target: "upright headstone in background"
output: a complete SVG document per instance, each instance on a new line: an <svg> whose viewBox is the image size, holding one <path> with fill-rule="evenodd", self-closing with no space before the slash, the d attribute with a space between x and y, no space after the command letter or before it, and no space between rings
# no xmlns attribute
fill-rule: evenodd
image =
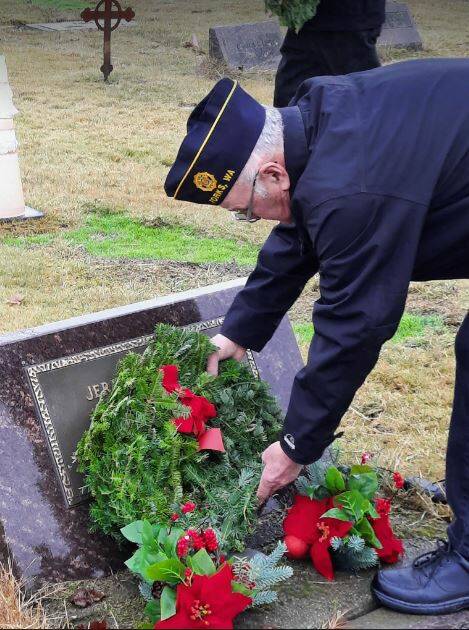
<svg viewBox="0 0 469 630"><path fill-rule="evenodd" d="M163 322L200 331L212 336L218 332L226 312L245 280L236 280L184 293L118 308L0 337L0 556L9 553L19 574L26 576L39 576L53 581L99 576L120 565L120 552L110 540L89 532L88 509L82 491L83 478L78 474L73 457L77 442L89 424L89 416L101 393L110 386L118 360L130 351L143 352L157 323ZM249 352L249 364L254 373L269 382L282 407L286 410L294 376L303 364L289 320L285 317L274 336L261 353Z"/></svg>
<svg viewBox="0 0 469 630"><path fill-rule="evenodd" d="M416 24L408 7L405 3L390 1L386 2L386 20L383 26L382 32L378 42L379 47L422 49L422 41L418 30Z"/></svg>
<svg viewBox="0 0 469 630"><path fill-rule="evenodd" d="M225 26L217 26L209 29L209 53L211 58L219 62L226 64L229 68L247 70L253 69L276 70L280 60L280 47L283 39L279 24L276 20L268 20L263 22Z"/></svg>
<svg viewBox="0 0 469 630"><path fill-rule="evenodd" d="M25 206L19 165L18 148L14 127L14 117L18 112L12 102L12 92L9 84L5 57L0 55L0 221L38 217L43 215Z"/></svg>
<svg viewBox="0 0 469 630"><path fill-rule="evenodd" d="M280 49L283 39L282 31L277 20L267 20L262 22L217 26L209 29L209 53L211 58L217 62L221 62L232 69L243 70L276 70L280 60ZM388 1L386 7L386 20L378 43L379 47L422 49L422 41L415 22L407 5L401 2Z"/></svg>

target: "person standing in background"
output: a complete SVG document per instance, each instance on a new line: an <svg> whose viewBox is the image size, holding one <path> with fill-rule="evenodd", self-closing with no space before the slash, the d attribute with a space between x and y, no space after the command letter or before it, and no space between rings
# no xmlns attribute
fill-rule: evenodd
<svg viewBox="0 0 469 630"><path fill-rule="evenodd" d="M285 107L294 96L299 85L304 81L315 76L340 75L367 70L380 66L376 48L376 43L385 19L385 0L321 0L316 15L305 23L297 34L293 28L288 30L281 49L282 57L276 76L274 99L274 107Z"/></svg>

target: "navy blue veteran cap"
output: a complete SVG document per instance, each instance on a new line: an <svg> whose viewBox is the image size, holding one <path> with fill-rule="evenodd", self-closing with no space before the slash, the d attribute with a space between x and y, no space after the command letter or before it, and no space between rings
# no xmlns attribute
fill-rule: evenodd
<svg viewBox="0 0 469 630"><path fill-rule="evenodd" d="M200 102L189 117L186 136L182 143L175 161L166 179L165 188L167 195L176 199L202 204L219 205L234 185L250 156L264 127L265 121L265 109L239 86L238 82L225 78L218 82L208 95Z"/></svg>

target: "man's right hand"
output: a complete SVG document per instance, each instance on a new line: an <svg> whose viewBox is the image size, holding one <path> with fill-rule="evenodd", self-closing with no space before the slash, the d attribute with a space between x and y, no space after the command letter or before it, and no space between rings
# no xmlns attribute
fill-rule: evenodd
<svg viewBox="0 0 469 630"><path fill-rule="evenodd" d="M218 346L219 350L208 357L207 368L207 372L213 375L218 375L218 365L220 361L230 358L240 361L243 359L246 353L246 349L232 341L223 335L219 334L214 337L211 340L214 345Z"/></svg>

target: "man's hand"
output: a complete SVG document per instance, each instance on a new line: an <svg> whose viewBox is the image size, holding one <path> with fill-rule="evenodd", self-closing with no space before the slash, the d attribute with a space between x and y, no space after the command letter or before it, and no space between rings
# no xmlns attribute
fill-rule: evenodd
<svg viewBox="0 0 469 630"><path fill-rule="evenodd" d="M218 346L219 350L208 357L207 368L207 372L216 376L218 373L218 362L229 358L233 358L238 361L241 361L244 357L246 353L246 349L237 344L221 334L214 336L211 340L214 345Z"/></svg>
<svg viewBox="0 0 469 630"><path fill-rule="evenodd" d="M283 487L294 481L298 476L303 467L302 465L296 463L287 456L282 449L279 442L275 442L264 451L262 458L264 468L258 490L257 495L260 503L264 503L268 498L278 490Z"/></svg>

